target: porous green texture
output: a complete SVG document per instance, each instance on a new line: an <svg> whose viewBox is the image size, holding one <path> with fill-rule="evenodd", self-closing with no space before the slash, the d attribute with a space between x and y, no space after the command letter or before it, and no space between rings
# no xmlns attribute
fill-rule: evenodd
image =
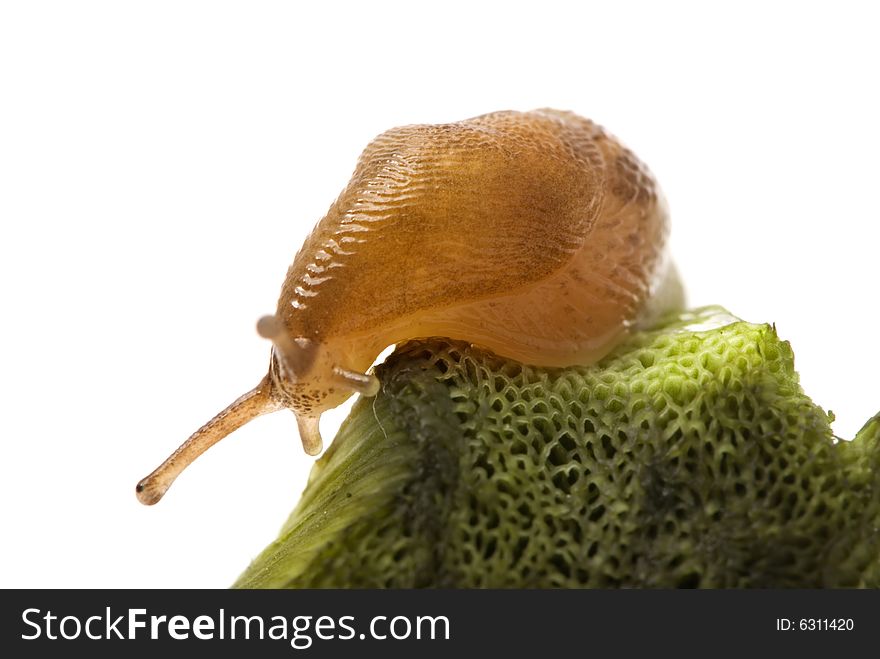
<svg viewBox="0 0 880 659"><path fill-rule="evenodd" d="M280 535L239 578L236 587L880 587L880 415L868 422L852 443L833 438L828 415L801 392L789 343L778 339L774 327L738 321L719 308L706 308L667 320L660 328L636 335L596 366L543 370L508 361L465 344L436 340L403 345L379 370L383 390L376 398L359 401L325 456L315 466L306 491Z"/></svg>

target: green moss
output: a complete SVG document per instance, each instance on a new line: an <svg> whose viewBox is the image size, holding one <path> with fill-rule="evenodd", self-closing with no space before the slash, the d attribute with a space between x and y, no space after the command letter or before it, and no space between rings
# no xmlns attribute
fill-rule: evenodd
<svg viewBox="0 0 880 659"><path fill-rule="evenodd" d="M316 463L307 490L279 536L239 578L236 587L793 587L880 586L880 414L869 422L851 443L833 438L828 415L801 392L789 343L779 340L773 327L740 322L716 306L671 318L655 330L638 334L594 367L543 370L508 361L465 344L441 340L410 343L398 349L378 371L384 388L377 398L359 401L324 457Z"/></svg>

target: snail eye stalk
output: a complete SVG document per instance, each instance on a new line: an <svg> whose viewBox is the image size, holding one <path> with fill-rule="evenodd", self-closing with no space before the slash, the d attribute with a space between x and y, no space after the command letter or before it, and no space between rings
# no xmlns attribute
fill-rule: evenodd
<svg viewBox="0 0 880 659"><path fill-rule="evenodd" d="M194 433L154 471L137 484L136 489L138 500L145 505L153 505L160 500L178 476L197 458L208 449L222 439L258 416L276 411L282 407L271 395L271 384L266 377L259 385L239 398L218 414Z"/></svg>

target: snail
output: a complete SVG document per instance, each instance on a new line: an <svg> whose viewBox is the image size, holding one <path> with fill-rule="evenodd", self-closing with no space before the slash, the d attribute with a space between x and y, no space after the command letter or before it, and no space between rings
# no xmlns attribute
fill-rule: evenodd
<svg viewBox="0 0 880 659"><path fill-rule="evenodd" d="M668 215L664 199L650 172L633 154L598 125L573 113L546 109L529 112L500 111L449 124L405 126L389 130L372 141L359 158L352 179L305 241L287 272L275 314L259 319L257 332L272 343L269 371L259 384L199 429L136 489L141 503L156 504L180 472L209 447L256 416L286 408L294 411L305 453L316 456L323 447L318 425L321 413L342 403L354 393L375 396L381 384L369 369L382 349L405 340L438 336L466 341L527 364L554 368L595 362L606 354L634 327L683 304L682 290L667 251Z"/></svg>

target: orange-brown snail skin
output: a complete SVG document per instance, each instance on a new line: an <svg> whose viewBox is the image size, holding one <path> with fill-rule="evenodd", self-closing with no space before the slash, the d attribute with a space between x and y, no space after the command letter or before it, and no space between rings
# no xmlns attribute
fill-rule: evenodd
<svg viewBox="0 0 880 659"><path fill-rule="evenodd" d="M450 124L405 126L385 132L368 145L359 160L351 180L301 247L286 275L275 315L260 319L257 331L274 343L269 373L260 384L195 433L169 460L137 486L142 503L155 503L182 469L209 446L255 416L285 407L296 413L305 450L314 455L322 448L317 424L321 413L343 402L355 391L372 396L379 382L367 372L384 347L412 338L438 336L468 341L515 360L545 367L591 363L606 354L632 326L682 303L681 289L667 255L668 216L663 198L650 173L633 154L599 126L572 113L546 109L530 112L497 112Z"/></svg>

